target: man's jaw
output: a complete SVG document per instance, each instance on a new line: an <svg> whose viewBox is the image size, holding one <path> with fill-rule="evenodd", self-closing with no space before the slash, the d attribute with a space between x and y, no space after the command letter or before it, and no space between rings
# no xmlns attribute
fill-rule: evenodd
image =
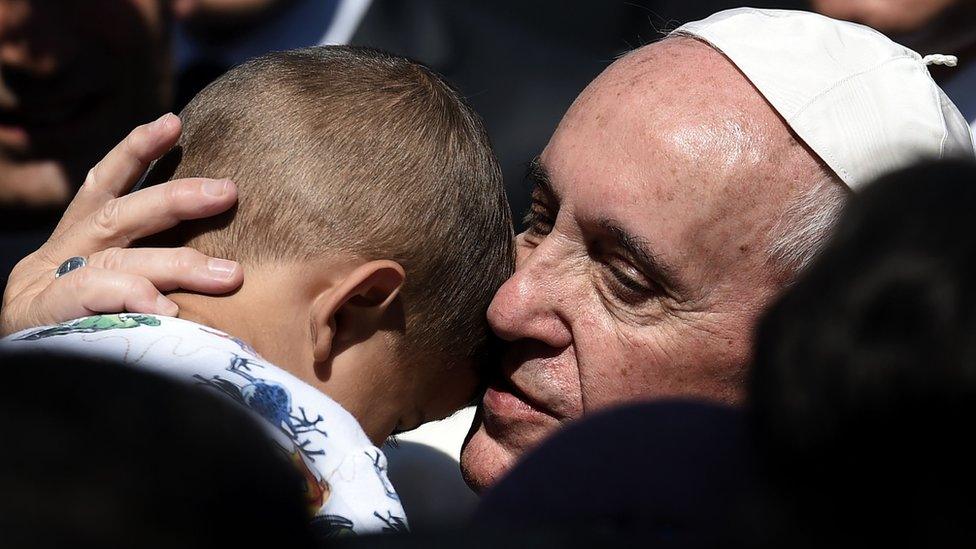
<svg viewBox="0 0 976 549"><path fill-rule="evenodd" d="M583 415L582 400L573 347L556 349L536 340L519 340L509 343L506 355L490 380L474 424L462 452L461 461L462 471L467 482L476 491L486 488L501 478L521 457L559 429L563 423Z"/></svg>
<svg viewBox="0 0 976 549"><path fill-rule="evenodd" d="M513 454L506 449L496 440L487 434L479 419L476 419L472 433L465 442L460 457L460 465L462 477L471 489L477 493L481 493L493 485L512 468L516 459Z"/></svg>
<svg viewBox="0 0 976 549"><path fill-rule="evenodd" d="M559 428L563 420L508 381L493 383L486 392L472 431L465 443L461 457L462 474L471 488L479 492L489 487L503 477L520 458Z"/></svg>

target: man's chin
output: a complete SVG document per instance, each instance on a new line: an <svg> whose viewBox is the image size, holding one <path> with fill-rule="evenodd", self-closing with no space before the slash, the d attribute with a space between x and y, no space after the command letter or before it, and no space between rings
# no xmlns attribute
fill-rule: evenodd
<svg viewBox="0 0 976 549"><path fill-rule="evenodd" d="M487 433L482 422L469 437L462 450L460 461L462 476L471 489L479 493L492 485L508 472L516 460L515 456Z"/></svg>
<svg viewBox="0 0 976 549"><path fill-rule="evenodd" d="M560 422L549 416L537 413L527 418L516 419L499 415L485 404L480 410L473 427L462 449L460 465L464 479L474 491L480 492L496 483L518 462L523 455L534 448L560 427Z"/></svg>

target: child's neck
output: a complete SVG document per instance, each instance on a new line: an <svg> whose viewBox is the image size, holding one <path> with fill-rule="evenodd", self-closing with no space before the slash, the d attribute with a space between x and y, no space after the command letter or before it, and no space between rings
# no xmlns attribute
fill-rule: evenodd
<svg viewBox="0 0 976 549"><path fill-rule="evenodd" d="M374 394L383 385L332 379L320 379L316 372L311 343L307 298L301 291L302 276L285 268L271 272L248 268L245 282L240 289L230 294L216 297L190 293L178 292L167 295L180 307L179 318L205 325L227 333L248 343L267 361L287 371L335 400L355 417L370 439L377 445L387 438L392 427L382 403L389 404L389 395Z"/></svg>
<svg viewBox="0 0 976 549"><path fill-rule="evenodd" d="M302 370L302 363L307 364L308 360L303 360L302 351L305 347L303 335L308 333L308 326L300 325L301 315L288 314L295 311L280 299L274 300L262 292L254 291L254 285L246 282L244 287L232 294L216 297L187 293L174 293L167 296L180 306L179 317L220 330L243 340L252 346L263 358L305 380Z"/></svg>

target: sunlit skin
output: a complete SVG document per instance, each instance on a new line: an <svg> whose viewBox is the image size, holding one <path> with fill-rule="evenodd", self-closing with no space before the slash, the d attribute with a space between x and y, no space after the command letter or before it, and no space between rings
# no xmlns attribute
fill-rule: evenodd
<svg viewBox="0 0 976 549"><path fill-rule="evenodd" d="M462 454L462 467L468 483L478 490L492 484L523 454L568 421L616 403L673 396L693 396L731 404L741 401L743 371L748 361L751 329L758 314L790 276L774 266L767 251L771 229L788 203L822 172L817 160L793 138L786 125L728 60L703 43L685 37L649 45L617 61L584 90L565 116L529 176L537 183L527 231L517 237L517 271L497 293L487 315L495 332L510 344L500 375L484 396L480 424L475 425Z"/></svg>
<svg viewBox="0 0 976 549"><path fill-rule="evenodd" d="M398 350L403 334L398 327L402 324L397 275L391 274L394 280L386 286L382 278L387 271L379 270L379 279L363 268L374 263L350 257L294 263L282 262L274 265L252 264L247 266L247 276L241 288L230 294L216 297L183 292L170 293L169 297L180 306L179 317L213 327L246 341L263 357L334 399L356 418L370 439L378 445L393 433L413 429L426 422L445 418L472 401L479 384L473 364L449 363L429 354L422 363L406 360ZM362 295L379 295L375 303Z"/></svg>

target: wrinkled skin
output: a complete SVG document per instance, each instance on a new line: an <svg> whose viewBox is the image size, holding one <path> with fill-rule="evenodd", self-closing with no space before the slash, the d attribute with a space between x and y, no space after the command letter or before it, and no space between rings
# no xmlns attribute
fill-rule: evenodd
<svg viewBox="0 0 976 549"><path fill-rule="evenodd" d="M499 290L488 312L492 328L511 345L501 372L484 397L480 424L476 423L462 454L464 476L476 490L492 484L524 453L568 421L616 403L673 396L693 396L726 403L740 402L744 369L750 357L751 330L758 314L790 276L770 263L770 231L791 199L808 187L822 167L792 136L786 125L728 60L701 42L680 37L649 45L617 61L583 91L561 122L539 160L535 179L548 178L551 192L537 188L530 229L517 237L517 272ZM642 247L652 261L642 260L634 247Z"/></svg>

